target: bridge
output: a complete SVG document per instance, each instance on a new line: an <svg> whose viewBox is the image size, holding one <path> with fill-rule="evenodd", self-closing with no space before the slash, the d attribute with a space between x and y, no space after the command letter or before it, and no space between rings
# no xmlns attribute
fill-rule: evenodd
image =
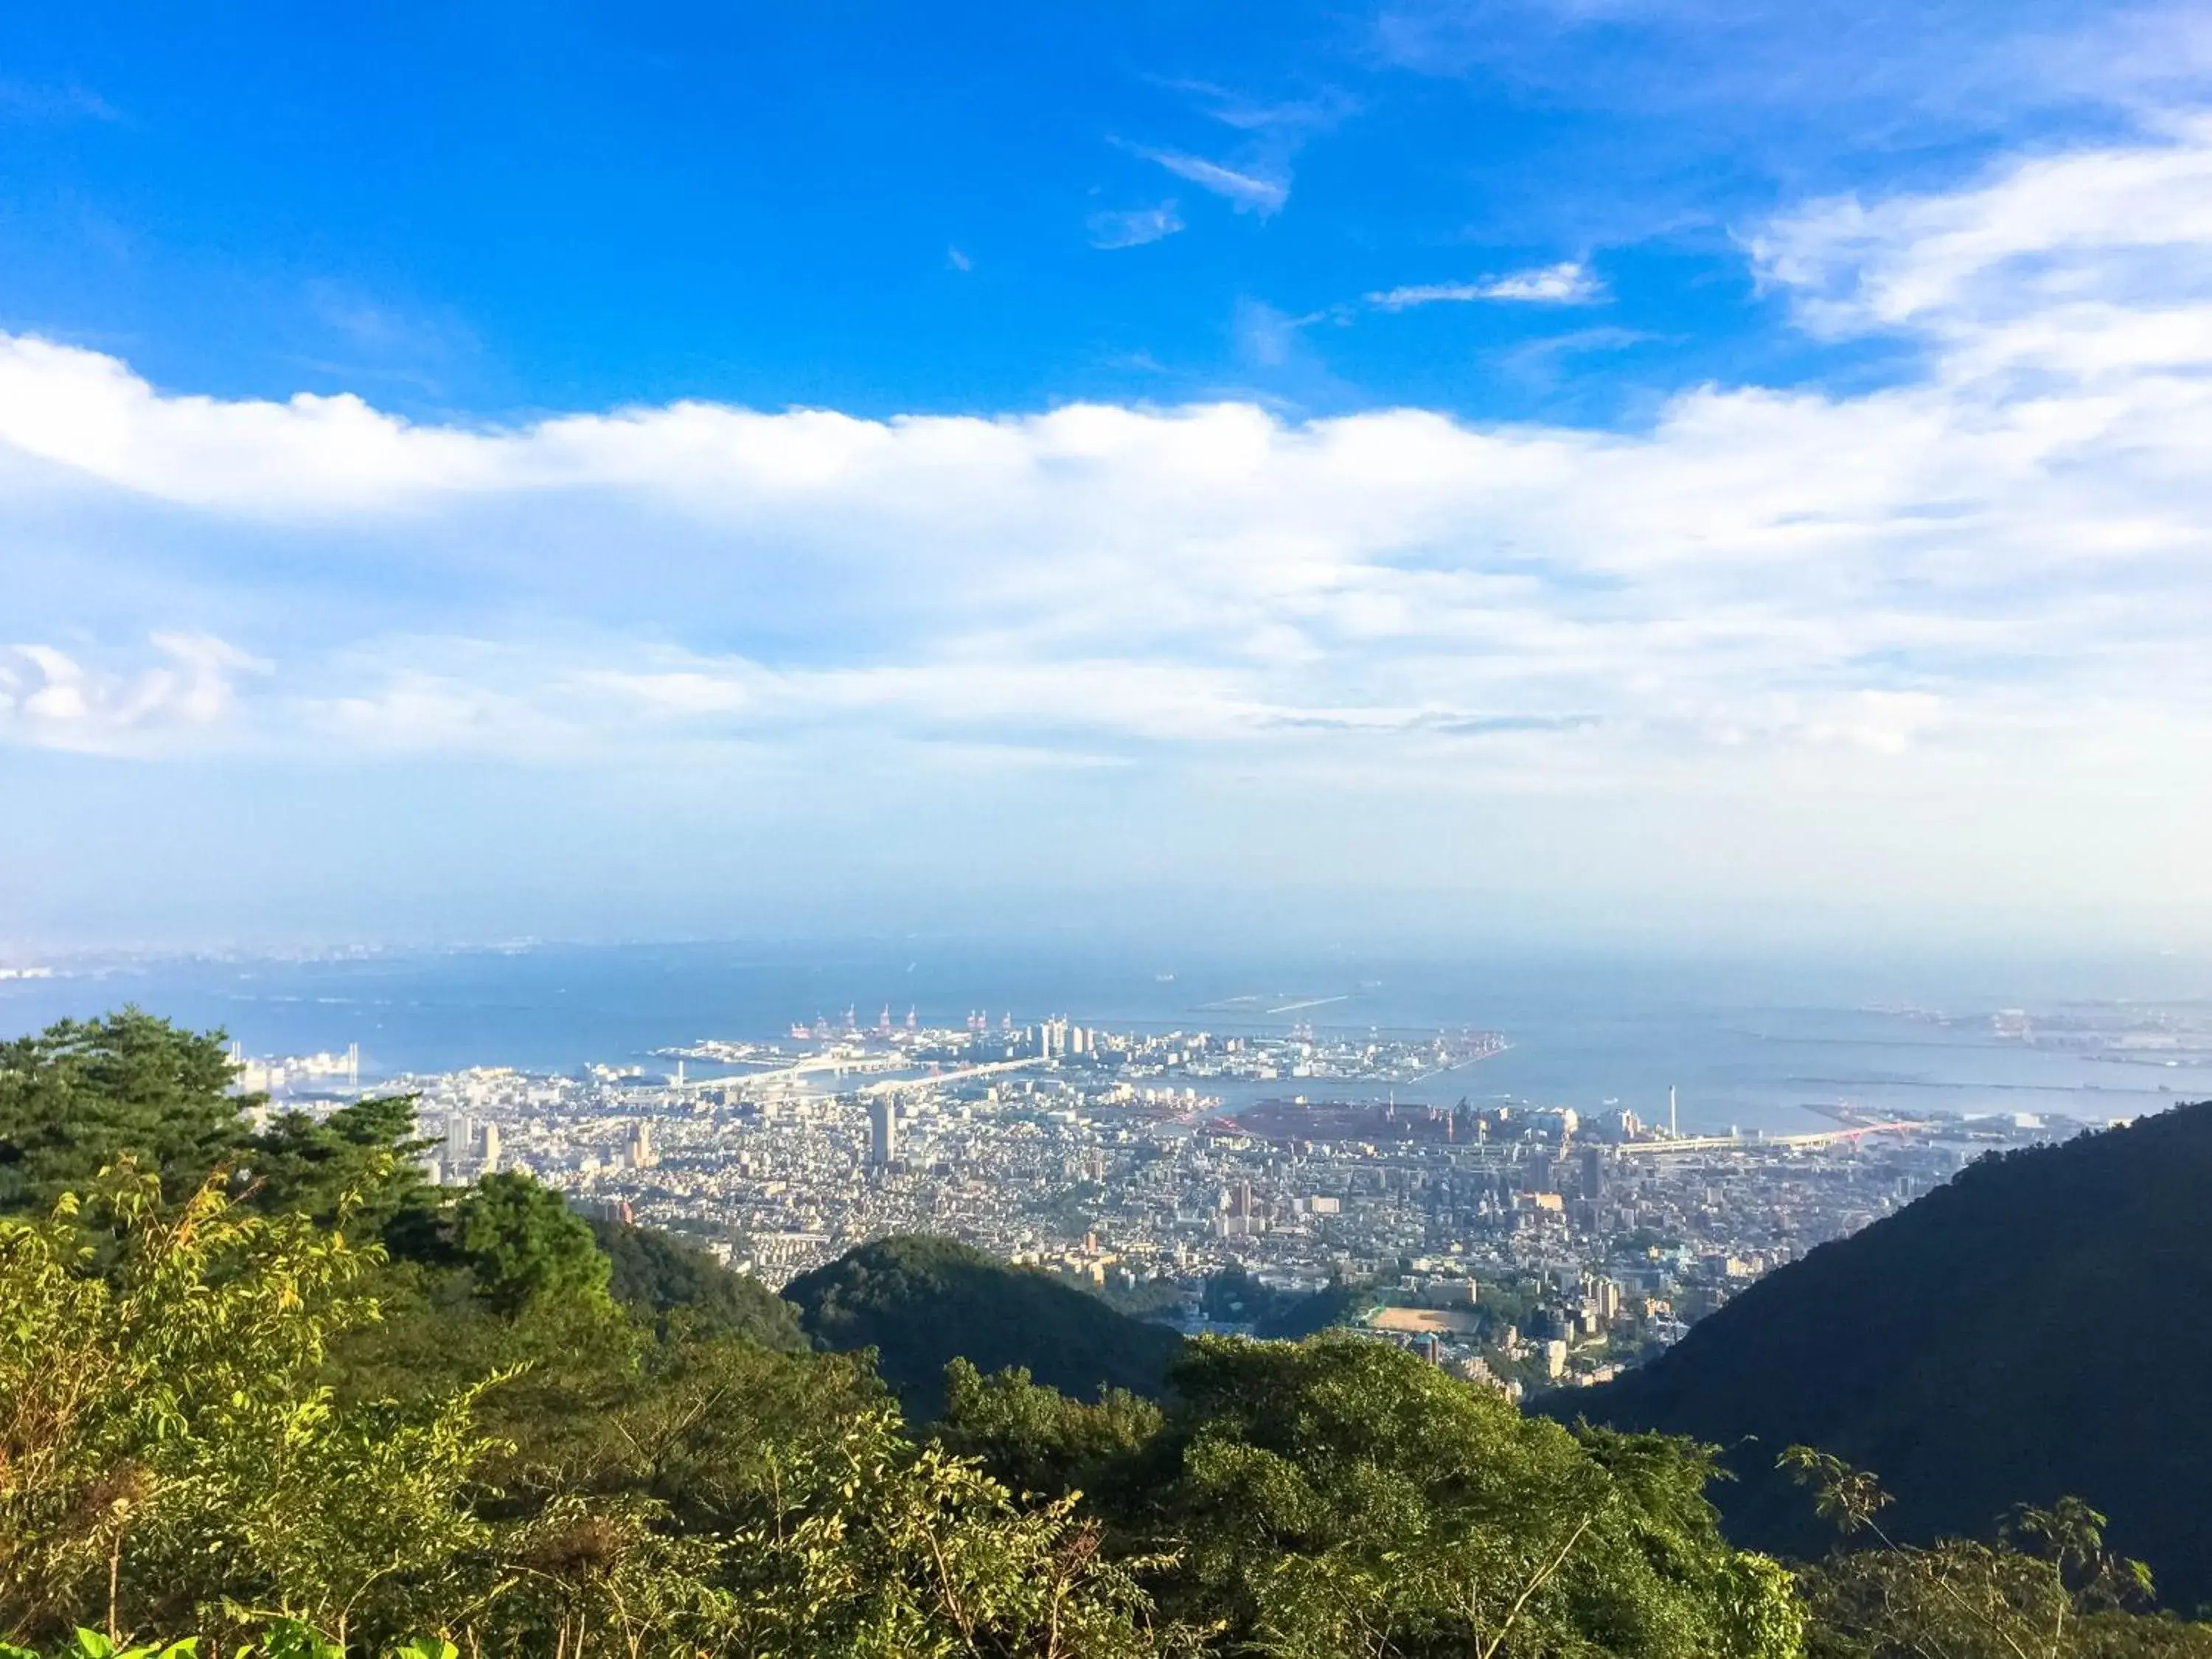
<svg viewBox="0 0 2212 1659"><path fill-rule="evenodd" d="M886 1079L862 1086L857 1092L863 1098L921 1089L1032 1067L1041 1063L1036 1058L1025 1058L977 1065L909 1079Z"/></svg>
<svg viewBox="0 0 2212 1659"><path fill-rule="evenodd" d="M718 1078L689 1079L684 1087L732 1086L749 1090L763 1085L783 1086L799 1085L811 1075L824 1073L839 1077L849 1072L880 1072L906 1064L905 1057L896 1054L871 1054L845 1051L835 1051L803 1057L779 1068L748 1073L740 1073Z"/></svg>
<svg viewBox="0 0 2212 1659"><path fill-rule="evenodd" d="M1808 1150L1854 1142L1869 1134L1929 1130L1937 1126L1930 1121L1882 1121L1828 1131L1781 1135L1687 1137L1623 1144L1616 1149L1620 1156L1655 1156L1677 1153L1777 1147Z"/></svg>

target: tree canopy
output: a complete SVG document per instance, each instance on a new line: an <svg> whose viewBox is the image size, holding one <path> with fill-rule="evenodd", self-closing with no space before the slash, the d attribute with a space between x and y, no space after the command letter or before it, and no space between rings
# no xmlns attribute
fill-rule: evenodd
<svg viewBox="0 0 2212 1659"><path fill-rule="evenodd" d="M1156 1458L1152 1524L1188 1544L1166 1601L1223 1620L1259 1651L1330 1658L1386 1652L1416 1659L1463 1655L1759 1656L1771 1659L1797 1652L1802 1620L1787 1574L1777 1563L1729 1548L1703 1494L1711 1468L1701 1449L1663 1437L1569 1433L1389 1345L1347 1334L1286 1343L1201 1338L1172 1373L1176 1396Z"/></svg>
<svg viewBox="0 0 2212 1659"><path fill-rule="evenodd" d="M47 1209L64 1192L85 1190L104 1170L128 1154L141 1170L160 1177L171 1198L197 1188L211 1168L240 1151L251 1133L242 1100L228 1093L235 1073L221 1033L191 1034L132 1006L90 1021L64 1020L40 1033L0 1043L0 1212Z"/></svg>
<svg viewBox="0 0 2212 1659"><path fill-rule="evenodd" d="M517 1170L486 1174L458 1204L453 1227L454 1243L474 1274L478 1293L501 1312L514 1313L538 1299L595 1300L606 1298L613 1267L586 1222L570 1209L562 1196Z"/></svg>
<svg viewBox="0 0 2212 1659"><path fill-rule="evenodd" d="M664 1330L678 1322L695 1336L738 1335L769 1347L797 1350L807 1346L796 1308L749 1276L729 1270L705 1251L663 1232L614 1220L593 1219L589 1224L599 1246L612 1262L609 1289L617 1301L651 1312Z"/></svg>
<svg viewBox="0 0 2212 1659"><path fill-rule="evenodd" d="M933 1418L943 1408L943 1368L954 1358L966 1358L982 1371L1025 1365L1041 1382L1083 1396L1109 1387L1157 1396L1183 1340L1170 1328L1132 1317L1044 1273L1015 1267L950 1238L903 1235L871 1242L785 1286L784 1296L799 1307L806 1331L818 1345L838 1351L873 1347L881 1375L915 1415Z"/></svg>

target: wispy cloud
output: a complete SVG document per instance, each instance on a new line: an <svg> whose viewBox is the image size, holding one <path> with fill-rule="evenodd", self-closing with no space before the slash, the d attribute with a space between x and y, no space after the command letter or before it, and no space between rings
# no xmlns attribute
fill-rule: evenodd
<svg viewBox="0 0 2212 1659"><path fill-rule="evenodd" d="M49 85L0 77L0 118L43 123L88 120L112 123L123 121L123 114L99 94L76 84Z"/></svg>
<svg viewBox="0 0 2212 1659"><path fill-rule="evenodd" d="M1367 294L1367 303L1381 309L1395 311L1429 304L1490 301L1568 305L1593 303L1606 297L1603 284L1580 262L1570 261L1473 282L1410 285Z"/></svg>
<svg viewBox="0 0 2212 1659"><path fill-rule="evenodd" d="M1566 360L1584 355L1621 350L1651 341L1656 337L1648 331L1619 327L1597 327L1571 331L1522 342L1502 353L1498 360L1507 372L1532 385L1548 387L1557 385Z"/></svg>
<svg viewBox="0 0 2212 1659"><path fill-rule="evenodd" d="M1210 82L1186 79L1164 79L1156 82L1168 89L1196 96L1206 117L1240 131L1307 134L1328 130L1358 111L1358 101L1338 88L1328 87L1309 97L1271 100L1254 97Z"/></svg>
<svg viewBox="0 0 2212 1659"><path fill-rule="evenodd" d="M442 396L447 377L479 356L480 345L471 328L448 307L422 305L372 293L343 278L317 277L304 283L301 295L314 349L295 355L289 361L346 383L380 382L407 385L434 398Z"/></svg>
<svg viewBox="0 0 2212 1659"><path fill-rule="evenodd" d="M1130 145L1132 152L1196 185L1231 202L1238 211L1250 211L1267 218L1282 209L1290 197L1288 179L1271 173L1243 171L1185 152Z"/></svg>
<svg viewBox="0 0 2212 1659"><path fill-rule="evenodd" d="M1292 161L1310 137L1332 128L1358 107L1353 100L1333 87L1305 98L1273 100L1254 97L1204 81L1163 79L1155 83L1195 98L1203 116L1245 136L1234 157L1220 161L1187 150L1149 146L1114 138L1115 145L1231 204L1237 211L1267 218L1281 210L1291 196Z"/></svg>
<svg viewBox="0 0 2212 1659"><path fill-rule="evenodd" d="M1580 107L1680 115L1693 110L1729 125L1783 115L1799 129L1834 134L1838 118L1886 128L1909 118L1924 143L1934 130L2002 129L2025 114L2096 102L2172 106L2204 94L2212 69L2212 40L2192 0L2144 0L2126 6L2080 0L2021 6L1930 6L1911 0L1811 0L1792 8L1680 0L1388 0L1374 15L1370 45L1383 61L1424 75L1503 76Z"/></svg>
<svg viewBox="0 0 2212 1659"><path fill-rule="evenodd" d="M948 246L946 252L946 264L951 270L965 274L973 270L973 262L971 257L956 246Z"/></svg>
<svg viewBox="0 0 2212 1659"><path fill-rule="evenodd" d="M1237 305L1232 329L1239 357L1245 362L1263 368L1279 368L1288 362L1297 344L1300 331L1309 319L1294 317L1265 303L1248 297Z"/></svg>
<svg viewBox="0 0 2212 1659"><path fill-rule="evenodd" d="M1186 228L1172 198L1151 207L1093 212L1085 222L1092 246L1103 249L1122 249L1146 245L1172 235Z"/></svg>

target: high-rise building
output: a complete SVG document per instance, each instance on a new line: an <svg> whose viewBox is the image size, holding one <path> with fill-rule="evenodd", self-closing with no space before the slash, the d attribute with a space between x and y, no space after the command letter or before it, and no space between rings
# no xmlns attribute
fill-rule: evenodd
<svg viewBox="0 0 2212 1659"><path fill-rule="evenodd" d="M896 1139L897 1132L896 1103L890 1096L880 1096L872 1100L869 1106L870 1135L868 1162L871 1168L888 1169L896 1162L897 1156Z"/></svg>
<svg viewBox="0 0 2212 1659"><path fill-rule="evenodd" d="M451 1112L447 1118L445 1141L446 1150L444 1163L449 1171L474 1158L476 1149L476 1125L474 1120L465 1113Z"/></svg>
<svg viewBox="0 0 2212 1659"><path fill-rule="evenodd" d="M658 1159L653 1146L651 1125L648 1121L641 1120L631 1127L628 1148L628 1161L633 1169L651 1168Z"/></svg>
<svg viewBox="0 0 2212 1659"><path fill-rule="evenodd" d="M1580 1153L1581 1196L1592 1204L1599 1203L1603 1197L1605 1179L1605 1155L1602 1146L1593 1144L1582 1148Z"/></svg>
<svg viewBox="0 0 2212 1659"><path fill-rule="evenodd" d="M487 1121L481 1126L482 1161L480 1173L487 1175L495 1172L499 1169L501 1156L501 1132L497 1123Z"/></svg>

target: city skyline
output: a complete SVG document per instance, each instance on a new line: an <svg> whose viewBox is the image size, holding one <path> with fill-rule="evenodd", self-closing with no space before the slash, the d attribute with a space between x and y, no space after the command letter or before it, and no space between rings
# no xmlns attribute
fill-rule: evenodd
<svg viewBox="0 0 2212 1659"><path fill-rule="evenodd" d="M2212 878L2199 852L2212 741L2212 38L2190 8L1753 9L1532 3L1210 15L958 14L733 21L698 10L342 21L33 9L0 32L0 787L21 802L0 843L0 944L67 946L959 931L1443 943L1462 938L1692 949L2212 949Z"/></svg>

